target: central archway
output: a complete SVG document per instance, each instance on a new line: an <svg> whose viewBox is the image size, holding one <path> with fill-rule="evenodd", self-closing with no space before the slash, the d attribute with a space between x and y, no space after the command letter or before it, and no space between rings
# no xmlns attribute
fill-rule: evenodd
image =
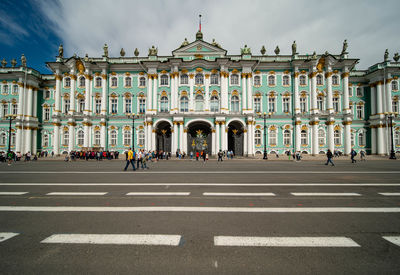
<svg viewBox="0 0 400 275"><path fill-rule="evenodd" d="M233 121L229 123L228 128L228 149L229 151L233 151L235 156L243 156L244 148L244 131L243 127L241 123L237 121Z"/></svg>
<svg viewBox="0 0 400 275"><path fill-rule="evenodd" d="M192 152L194 153L203 151L206 153L211 154L212 150L211 151L212 145L212 132L210 124L204 121L194 121L189 124L187 128L188 129L187 142L187 149L189 153Z"/></svg>
<svg viewBox="0 0 400 275"><path fill-rule="evenodd" d="M163 121L159 122L156 128L156 150L158 151L171 152L171 124L166 121Z"/></svg>

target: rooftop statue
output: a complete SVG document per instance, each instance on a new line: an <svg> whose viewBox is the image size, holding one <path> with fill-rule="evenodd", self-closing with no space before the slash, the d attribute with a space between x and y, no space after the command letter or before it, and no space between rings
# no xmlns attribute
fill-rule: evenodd
<svg viewBox="0 0 400 275"><path fill-rule="evenodd" d="M63 58L63 46L61 43L58 50L58 55L59 53L58 57Z"/></svg>
<svg viewBox="0 0 400 275"><path fill-rule="evenodd" d="M181 45L181 47L187 46L189 43L186 37Z"/></svg>
<svg viewBox="0 0 400 275"><path fill-rule="evenodd" d="M263 45L260 51L262 55L265 55L266 51L265 46Z"/></svg>
<svg viewBox="0 0 400 275"><path fill-rule="evenodd" d="M222 47L215 41L215 39L212 40L212 45L217 47L220 48Z"/></svg>
<svg viewBox="0 0 400 275"><path fill-rule="evenodd" d="M389 57L389 54L388 49L386 49L384 55L384 61L388 61Z"/></svg>
<svg viewBox="0 0 400 275"><path fill-rule="evenodd" d="M103 55L104 57L108 57L108 45L105 43L103 47L104 54Z"/></svg>
<svg viewBox="0 0 400 275"><path fill-rule="evenodd" d="M88 62L89 60L88 54L86 52L84 59L85 62Z"/></svg>
<svg viewBox="0 0 400 275"><path fill-rule="evenodd" d="M343 43L342 54L346 54L347 52L348 45L347 40L346 38Z"/></svg>
<svg viewBox="0 0 400 275"><path fill-rule="evenodd" d="M3 60L2 59L1 64L3 68L7 65L7 62L4 57Z"/></svg>
<svg viewBox="0 0 400 275"><path fill-rule="evenodd" d="M135 48L134 55L137 57L139 54L139 52L137 48Z"/></svg>
<svg viewBox="0 0 400 275"><path fill-rule="evenodd" d="M149 50L149 51L148 55L151 56L157 56L158 50L158 48L155 48L154 44Z"/></svg>
<svg viewBox="0 0 400 275"><path fill-rule="evenodd" d="M400 57L399 54L400 53L395 53L393 58L395 62L398 62Z"/></svg>
<svg viewBox="0 0 400 275"><path fill-rule="evenodd" d="M121 57L124 57L125 56L125 52L123 48L122 47L120 53Z"/></svg>
<svg viewBox="0 0 400 275"><path fill-rule="evenodd" d="M11 61L12 68L13 67L15 67L17 63L16 59L14 57Z"/></svg>
<svg viewBox="0 0 400 275"><path fill-rule="evenodd" d="M296 55L297 53L297 45L295 40L292 45L292 55Z"/></svg>
<svg viewBox="0 0 400 275"><path fill-rule="evenodd" d="M21 63L22 67L26 67L27 65L26 61L27 62L25 55L24 57L24 54L22 54L21 59Z"/></svg>
<svg viewBox="0 0 400 275"><path fill-rule="evenodd" d="M274 51L276 55L279 55L280 51L279 46L276 46L275 50Z"/></svg>
<svg viewBox="0 0 400 275"><path fill-rule="evenodd" d="M241 48L241 54L244 55L251 55L251 49L246 46L248 45L245 45L244 48Z"/></svg>
<svg viewBox="0 0 400 275"><path fill-rule="evenodd" d="M316 51L314 51L312 55L312 59L317 59Z"/></svg>

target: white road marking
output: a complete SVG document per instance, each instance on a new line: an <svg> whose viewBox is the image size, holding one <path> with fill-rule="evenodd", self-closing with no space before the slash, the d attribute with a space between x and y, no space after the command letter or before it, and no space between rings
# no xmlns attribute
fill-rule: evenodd
<svg viewBox="0 0 400 275"><path fill-rule="evenodd" d="M132 196L189 196L190 194L190 192L130 192L125 195Z"/></svg>
<svg viewBox="0 0 400 275"><path fill-rule="evenodd" d="M384 239L398 246L400 246L400 236L383 236Z"/></svg>
<svg viewBox="0 0 400 275"><path fill-rule="evenodd" d="M130 234L55 234L41 241L41 243L57 243L80 244L107 244L130 245L157 245L174 246L178 246L181 239L181 235L172 235Z"/></svg>
<svg viewBox="0 0 400 275"><path fill-rule="evenodd" d="M275 194L273 193L228 193L210 192L205 192L204 191L203 196L275 196Z"/></svg>
<svg viewBox="0 0 400 275"><path fill-rule="evenodd" d="M387 196L400 196L400 193L379 193L380 195Z"/></svg>
<svg viewBox="0 0 400 275"><path fill-rule="evenodd" d="M234 170L236 171L135 171L130 173L151 174L400 174L400 171L302 171L256 171L240 171ZM16 174L14 173L23 174L129 174L129 172L122 173L119 171L0 171L0 174Z"/></svg>
<svg viewBox="0 0 400 275"><path fill-rule="evenodd" d="M2 242L11 238L12 238L16 236L20 234L18 233L4 232L0 232L0 242Z"/></svg>
<svg viewBox="0 0 400 275"><path fill-rule="evenodd" d="M294 196L362 196L358 193L320 193L316 192L310 193L306 193L292 192L291 194Z"/></svg>
<svg viewBox="0 0 400 275"><path fill-rule="evenodd" d="M0 195L23 195L29 193L27 192L0 192Z"/></svg>
<svg viewBox="0 0 400 275"><path fill-rule="evenodd" d="M400 186L400 183L341 183L0 183L0 186L226 186L230 187L235 186L256 186L254 187L263 186L330 186L351 186L374 187L379 186Z"/></svg>
<svg viewBox="0 0 400 275"><path fill-rule="evenodd" d="M346 237L258 237L224 236L214 236L214 246L252 246L275 247L361 247L351 239Z"/></svg>
<svg viewBox="0 0 400 275"><path fill-rule="evenodd" d="M100 206L96 207L90 206L0 206L0 211L3 212L78 212L219 212L242 213L400 213L400 207L288 207L284 208L252 207L193 207L175 206L125 207L104 207Z"/></svg>
<svg viewBox="0 0 400 275"><path fill-rule="evenodd" d="M92 196L101 196L106 194L109 192L51 192L46 194L46 195L55 196L65 196L63 195L70 196L83 196L87 195Z"/></svg>

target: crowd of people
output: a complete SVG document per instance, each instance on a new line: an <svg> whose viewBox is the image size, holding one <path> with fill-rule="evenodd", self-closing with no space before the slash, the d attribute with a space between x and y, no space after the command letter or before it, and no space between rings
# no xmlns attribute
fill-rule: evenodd
<svg viewBox="0 0 400 275"><path fill-rule="evenodd" d="M79 159L88 161L90 158L91 160L95 159L98 161L100 161L104 159L110 160L119 158L119 152L117 151L71 151L70 153L65 155L65 161L73 161Z"/></svg>

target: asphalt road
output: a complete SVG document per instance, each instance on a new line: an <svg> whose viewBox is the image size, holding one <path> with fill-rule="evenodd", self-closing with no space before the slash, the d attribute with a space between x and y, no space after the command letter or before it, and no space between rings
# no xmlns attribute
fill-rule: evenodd
<svg viewBox="0 0 400 275"><path fill-rule="evenodd" d="M214 160L205 163L192 161L163 161L150 164L151 170L123 171L124 161L79 161L68 163L60 161L42 161L0 166L0 273L5 274L395 274L400 274L400 161L370 161L352 164L347 160L335 161L336 167L326 166L320 161L291 162L287 161L237 160L218 163Z"/></svg>

